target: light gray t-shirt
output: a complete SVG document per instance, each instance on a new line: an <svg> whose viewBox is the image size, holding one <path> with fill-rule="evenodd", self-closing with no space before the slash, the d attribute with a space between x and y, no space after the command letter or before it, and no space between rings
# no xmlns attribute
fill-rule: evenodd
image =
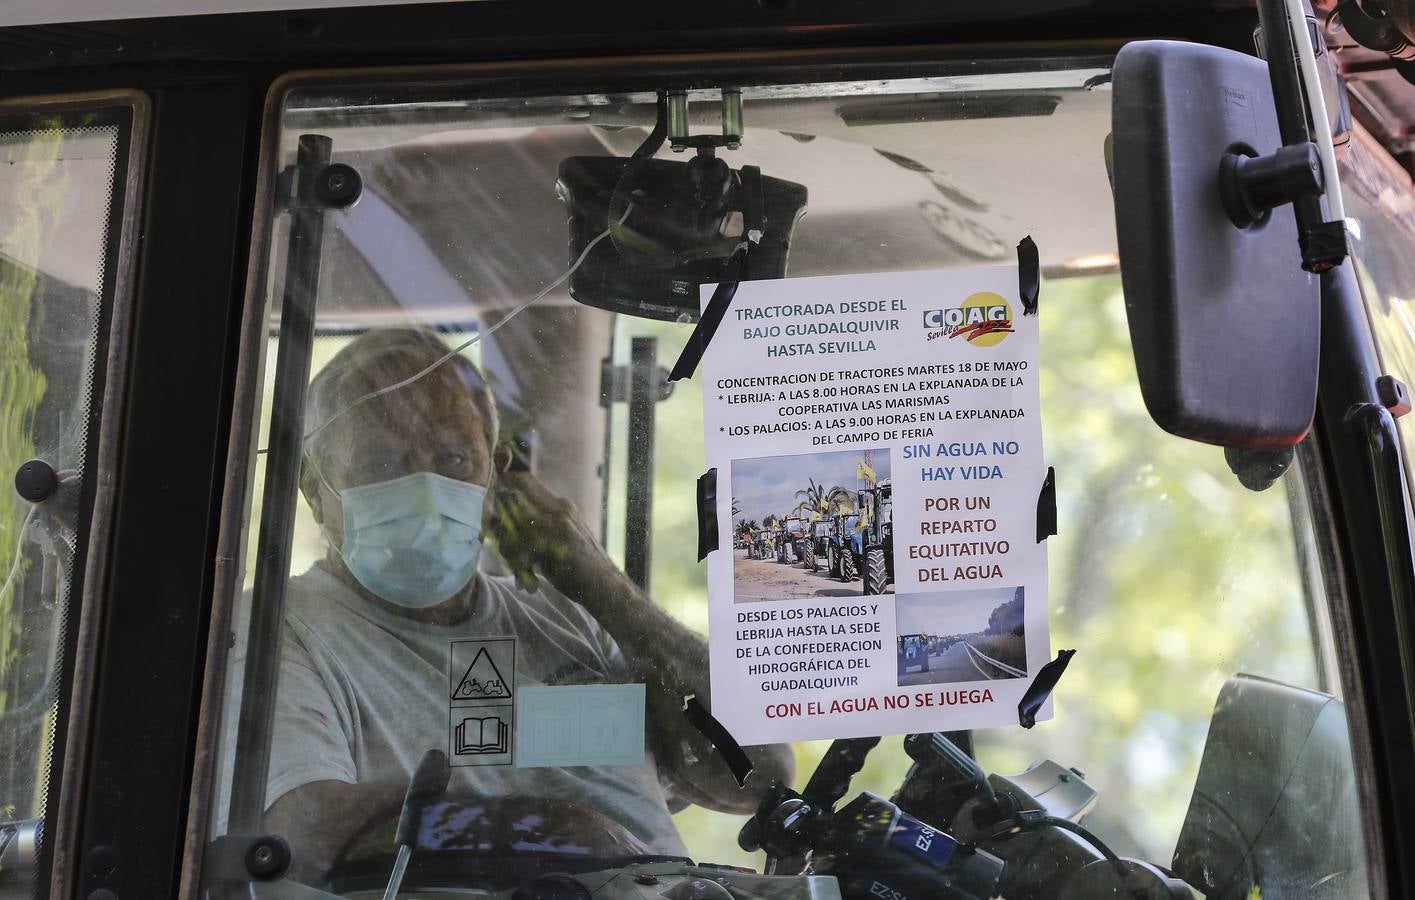
<svg viewBox="0 0 1415 900"><path fill-rule="evenodd" d="M449 649L453 641L506 636L516 637L515 685L626 682L626 661L615 641L585 609L545 583L533 593L519 589L509 577L478 574L470 619L453 626L427 624L393 614L364 599L319 564L290 580L286 595L286 620L266 805L293 789L318 780L406 785L426 749L449 747ZM520 768L508 765L454 766L448 792L496 797L547 798L582 805L621 823L657 853L687 855L672 822L652 754L646 749L643 766Z"/></svg>

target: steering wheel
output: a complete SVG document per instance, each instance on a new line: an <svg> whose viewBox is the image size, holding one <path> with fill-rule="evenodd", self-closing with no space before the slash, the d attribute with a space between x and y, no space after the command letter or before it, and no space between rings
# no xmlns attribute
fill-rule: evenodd
<svg viewBox="0 0 1415 900"><path fill-rule="evenodd" d="M640 862L678 861L683 858L659 855L620 823L583 804L551 798L517 796L496 798L455 794L423 805L414 849L403 883L403 891L452 885L483 890L506 890L549 872L588 872ZM372 890L382 891L393 865L396 815L365 827L344 847L330 871L329 889L338 894Z"/></svg>

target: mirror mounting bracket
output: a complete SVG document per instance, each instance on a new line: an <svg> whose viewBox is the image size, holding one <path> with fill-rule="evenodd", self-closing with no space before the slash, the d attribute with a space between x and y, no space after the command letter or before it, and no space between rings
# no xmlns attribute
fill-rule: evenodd
<svg viewBox="0 0 1415 900"><path fill-rule="evenodd" d="M1274 106L1283 150L1301 151L1312 146L1302 82L1297 63L1296 50L1284 0L1258 0L1259 18L1264 44L1268 50L1266 63L1273 91ZM1344 221L1326 221L1318 192L1305 193L1292 198L1303 269L1315 275L1340 264L1347 255L1346 231ZM1312 85L1312 90L1320 90L1320 86Z"/></svg>
<svg viewBox="0 0 1415 900"><path fill-rule="evenodd" d="M690 135L688 121L688 96L686 90L670 90L666 92L667 139L673 152L682 152L690 147L695 148L700 154L711 155L717 146L732 150L739 149L744 132L741 89L734 87L722 87L720 102L721 134Z"/></svg>
<svg viewBox="0 0 1415 900"><path fill-rule="evenodd" d="M1303 145L1283 146L1267 156L1257 156L1246 148L1231 150L1224 155L1220 164L1220 191L1223 204L1234 225L1244 229L1265 221L1270 211L1280 205L1293 202L1300 197L1321 195L1324 185L1320 159L1315 145L1308 143Z"/></svg>

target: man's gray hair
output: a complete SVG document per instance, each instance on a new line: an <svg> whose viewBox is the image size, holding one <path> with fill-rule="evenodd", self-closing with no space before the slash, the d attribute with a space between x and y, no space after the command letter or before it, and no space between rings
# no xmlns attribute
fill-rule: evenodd
<svg viewBox="0 0 1415 900"><path fill-rule="evenodd" d="M306 396L304 453L318 459L324 457L314 449L322 445L321 438L328 433L325 427L373 393L422 372L448 354L450 348L436 332L427 329L398 327L369 330L350 341L312 379ZM452 369L467 389L469 398L477 407L489 449L495 451L499 425L496 405L492 392L476 366L460 354L454 354L438 367Z"/></svg>

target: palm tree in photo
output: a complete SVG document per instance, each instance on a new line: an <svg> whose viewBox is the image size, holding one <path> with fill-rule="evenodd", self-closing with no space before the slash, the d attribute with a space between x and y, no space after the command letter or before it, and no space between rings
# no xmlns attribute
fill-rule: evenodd
<svg viewBox="0 0 1415 900"><path fill-rule="evenodd" d="M826 493L826 508L829 515L849 513L854 511L854 496L852 492L842 486L834 486Z"/></svg>
<svg viewBox="0 0 1415 900"><path fill-rule="evenodd" d="M828 498L831 492L837 488L828 489L823 485L815 483L813 479L808 479L808 488L795 491L795 497L801 501L797 508L802 508L811 513L825 513L828 509Z"/></svg>

